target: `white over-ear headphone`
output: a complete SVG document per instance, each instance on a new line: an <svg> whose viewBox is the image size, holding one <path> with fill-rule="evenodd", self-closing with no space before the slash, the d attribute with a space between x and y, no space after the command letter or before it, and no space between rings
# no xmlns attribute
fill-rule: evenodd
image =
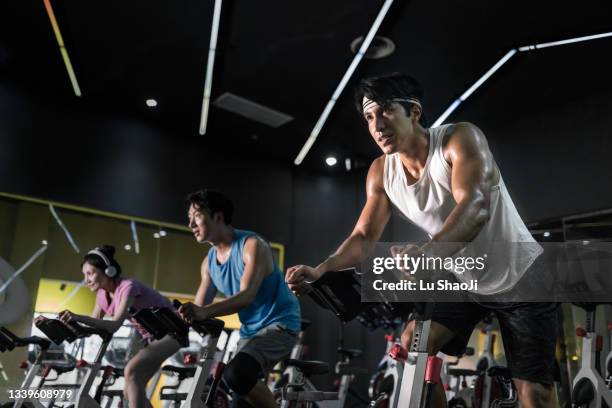
<svg viewBox="0 0 612 408"><path fill-rule="evenodd" d="M114 278L117 274L117 270L115 266L111 264L109 260L99 248L95 248L95 249L88 251L88 255L94 254L100 257L104 262L106 266L105 270L104 271L105 275L110 278Z"/></svg>

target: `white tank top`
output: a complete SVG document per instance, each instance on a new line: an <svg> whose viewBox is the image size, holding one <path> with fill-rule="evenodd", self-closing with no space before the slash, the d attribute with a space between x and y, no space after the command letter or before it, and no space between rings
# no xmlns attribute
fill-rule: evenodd
<svg viewBox="0 0 612 408"><path fill-rule="evenodd" d="M474 279L478 280L478 294L489 295L509 290L516 284L536 258L542 253L542 249L534 240L518 213L500 176L499 183L491 188L489 215L489 219L475 239L455 256L481 256L492 252L496 255L487 257L484 270L460 273L454 272L459 281L468 282ZM408 185L402 162L398 153L385 156L383 181L385 191L396 211L404 218L424 230L431 237L441 230L445 220L457 204L452 194L451 183L451 168L443 156L443 138L450 124L429 129L430 137L428 157L421 178L412 185ZM519 245L513 243L530 243L525 245ZM500 248L508 249L500 252Z"/></svg>

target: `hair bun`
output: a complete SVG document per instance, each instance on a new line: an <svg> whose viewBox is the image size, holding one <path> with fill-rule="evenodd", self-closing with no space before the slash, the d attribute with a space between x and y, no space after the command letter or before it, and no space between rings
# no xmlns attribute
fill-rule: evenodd
<svg viewBox="0 0 612 408"><path fill-rule="evenodd" d="M112 259L114 259L115 249L115 247L111 245L104 245L99 248L99 250L102 252L109 258Z"/></svg>

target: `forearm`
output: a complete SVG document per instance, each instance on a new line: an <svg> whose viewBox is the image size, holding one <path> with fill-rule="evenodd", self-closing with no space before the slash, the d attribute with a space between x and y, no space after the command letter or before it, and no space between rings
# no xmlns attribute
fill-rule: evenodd
<svg viewBox="0 0 612 408"><path fill-rule="evenodd" d="M442 229L432 237L431 241L422 247L423 251L438 256L449 256L473 240L483 228L489 218L488 203L481 197L473 197L473 198L462 200L453 210L449 215L443 225ZM463 245L435 245L439 242L444 242L461 244Z"/></svg>
<svg viewBox="0 0 612 408"><path fill-rule="evenodd" d="M356 266L360 263L371 250L374 244L363 235L359 234L352 234L349 238L345 240L332 256L328 258L316 267L319 276L329 271L340 270Z"/></svg>
<svg viewBox="0 0 612 408"><path fill-rule="evenodd" d="M108 320L98 319L87 316L79 315L75 315L75 320L93 328L102 329L111 333L115 332L122 326L122 321L116 320Z"/></svg>
<svg viewBox="0 0 612 408"><path fill-rule="evenodd" d="M248 306L254 298L245 291L237 293L234 295L217 302L208 305L203 307L210 317L224 316L236 313Z"/></svg>

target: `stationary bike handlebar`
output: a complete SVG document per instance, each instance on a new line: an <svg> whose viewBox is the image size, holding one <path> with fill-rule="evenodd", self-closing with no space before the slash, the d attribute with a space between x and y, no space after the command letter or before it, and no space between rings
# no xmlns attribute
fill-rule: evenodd
<svg viewBox="0 0 612 408"><path fill-rule="evenodd" d="M193 322L189 325L197 332L202 336L210 334L214 337L219 336L221 332L224 328L225 322L219 319L215 318L209 318L207 319ZM180 301L174 298L173 303L174 307L178 310L182 305Z"/></svg>
<svg viewBox="0 0 612 408"><path fill-rule="evenodd" d="M35 323L36 327L40 330L52 341L56 344L60 345L63 341L72 342L79 338L89 337L93 335L97 335L101 337L103 341L108 342L114 334L103 329L90 327L73 321L68 323L65 323L57 319L45 319Z"/></svg>
<svg viewBox="0 0 612 408"><path fill-rule="evenodd" d="M201 321L193 322L189 324L179 317L177 312L168 308L149 308L137 310L133 307L129 309L130 316L140 324L156 339L160 339L167 335L174 337L180 343L186 346L188 343L188 331L190 326L202 336L209 335L215 337L219 336L224 327L224 322L218 319L212 318ZM177 310L182 305L178 300L174 300L173 303Z"/></svg>
<svg viewBox="0 0 612 408"><path fill-rule="evenodd" d="M30 344L34 344L40 346L42 350L47 350L50 346L50 341L46 339L37 336L25 337L19 337L5 327L0 327L0 343L3 344L6 349L11 350L15 347L22 347L26 346Z"/></svg>

